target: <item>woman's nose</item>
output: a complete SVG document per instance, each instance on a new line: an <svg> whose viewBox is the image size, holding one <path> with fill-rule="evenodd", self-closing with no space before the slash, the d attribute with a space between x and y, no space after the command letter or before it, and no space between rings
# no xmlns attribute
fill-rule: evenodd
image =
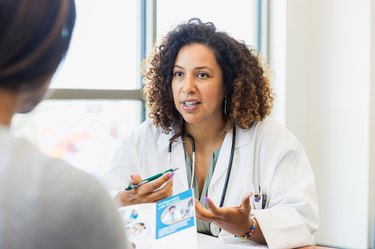
<svg viewBox="0 0 375 249"><path fill-rule="evenodd" d="M192 77L185 77L185 78L182 91L183 93L188 95L190 94L194 94L196 91L196 86L194 80L194 78Z"/></svg>

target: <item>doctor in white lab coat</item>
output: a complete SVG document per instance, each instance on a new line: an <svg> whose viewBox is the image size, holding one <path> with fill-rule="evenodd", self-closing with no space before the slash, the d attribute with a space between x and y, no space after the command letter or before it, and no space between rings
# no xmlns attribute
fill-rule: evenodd
<svg viewBox="0 0 375 249"><path fill-rule="evenodd" d="M115 191L116 198L122 205L156 201L193 187L195 191L197 219L202 222L197 231L205 233L222 236L233 235L267 245L271 248L289 248L314 244L313 235L319 224L317 200L313 173L303 147L291 133L273 120L265 117L271 112L272 98L270 85L257 56L242 43L237 41L226 34L217 31L212 23L203 23L198 19L192 19L169 33L153 56L147 74L146 92L151 119L145 121L128 137L123 140L112 161L106 181L110 188ZM142 177L147 177L173 167L179 169L156 180L129 191L121 191L129 182L138 183ZM193 163L192 142L184 133L190 134L195 141L195 163ZM263 199L253 197L252 193L256 194ZM230 172L229 179L226 184L227 173ZM231 153L234 158L230 164ZM220 205L222 197L225 201Z"/></svg>

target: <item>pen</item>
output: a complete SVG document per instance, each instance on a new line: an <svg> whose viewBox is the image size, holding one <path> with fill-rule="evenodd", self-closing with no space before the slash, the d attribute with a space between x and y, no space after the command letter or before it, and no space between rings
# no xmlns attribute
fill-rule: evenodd
<svg viewBox="0 0 375 249"><path fill-rule="evenodd" d="M157 174L145 179L144 179L137 184L132 184L126 187L125 190L131 190L135 188L137 188L143 184L150 182L157 179L167 173L176 171L179 168L173 168L175 169L170 168L172 169L169 169Z"/></svg>

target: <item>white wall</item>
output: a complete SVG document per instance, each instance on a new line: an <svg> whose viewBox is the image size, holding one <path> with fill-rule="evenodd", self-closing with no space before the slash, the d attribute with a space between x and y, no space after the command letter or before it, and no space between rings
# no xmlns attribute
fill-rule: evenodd
<svg viewBox="0 0 375 249"><path fill-rule="evenodd" d="M286 106L285 95L285 90L286 70L285 71L286 62L286 0L270 0L269 17L269 33L270 37L269 48L269 62L272 67L273 74L272 75L272 85L274 93L276 93L273 106L272 117L285 126L285 110Z"/></svg>
<svg viewBox="0 0 375 249"><path fill-rule="evenodd" d="M286 34L286 54L284 70L285 78L285 124L300 140L305 146L315 173L320 205L321 226L316 235L316 243L335 247L354 248L366 248L370 246L371 237L369 230L372 213L371 207L374 200L374 156L369 153L375 149L374 118L375 93L374 86L370 82L375 80L374 73L374 27L370 25L374 20L375 11L371 0L286 0L285 30ZM277 34L271 33L270 40L277 39ZM271 44L271 67L273 54ZM370 41L371 35L373 39L372 45ZM274 3L279 0L273 0L270 4ZM275 71L276 77L279 71Z"/></svg>
<svg viewBox="0 0 375 249"><path fill-rule="evenodd" d="M371 59L370 66L371 78L370 101L371 101L370 108L370 158L369 183L369 187L370 191L369 196L369 209L373 211L370 216L373 222L372 227L369 223L369 229L372 229L372 238L369 235L369 239L372 239L372 243L372 247L375 249L375 1L371 1L371 43L370 41L371 47Z"/></svg>

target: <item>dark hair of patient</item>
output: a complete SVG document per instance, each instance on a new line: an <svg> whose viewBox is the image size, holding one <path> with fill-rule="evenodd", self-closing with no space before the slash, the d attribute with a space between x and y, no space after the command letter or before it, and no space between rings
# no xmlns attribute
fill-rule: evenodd
<svg viewBox="0 0 375 249"><path fill-rule="evenodd" d="M249 47L244 43L236 40L226 33L218 31L212 22L204 23L199 19L193 18L186 23L182 23L166 35L149 59L148 63L145 67L145 78L146 84L144 88L144 92L149 110L149 116L152 118L155 125L162 128L164 132L168 133L172 128L177 135L182 134L184 127L184 121L182 117L175 107L171 85L173 76L173 69L178 53L183 46L194 44L201 44L208 47L214 52L217 61L223 73L223 81L225 94L227 103L223 107L225 126L222 131L223 134L235 126L245 129L250 128L255 122L263 120L271 112L273 100L272 92L269 79L266 74L257 52Z"/></svg>
<svg viewBox="0 0 375 249"><path fill-rule="evenodd" d="M73 0L25 0L21 1L5 0L0 0L0 88L17 91L37 87L45 83L53 74L64 57L69 46L75 20L75 6Z"/></svg>

